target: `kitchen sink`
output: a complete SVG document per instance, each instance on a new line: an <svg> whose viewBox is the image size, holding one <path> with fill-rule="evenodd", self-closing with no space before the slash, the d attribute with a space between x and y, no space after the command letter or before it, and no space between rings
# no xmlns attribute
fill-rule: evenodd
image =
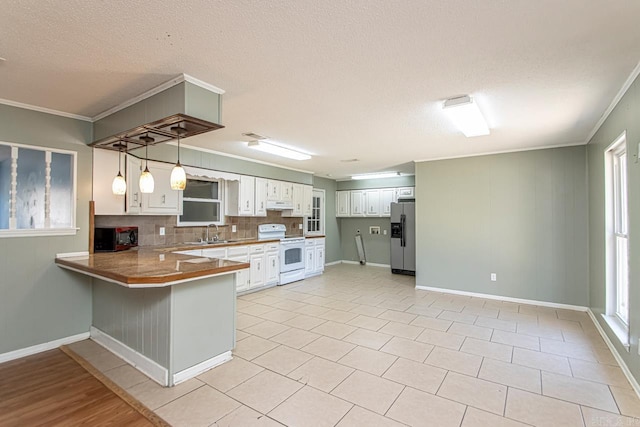
<svg viewBox="0 0 640 427"><path fill-rule="evenodd" d="M227 240L219 240L215 241L208 241L210 242L205 241L185 242L182 244L189 245L199 245L203 246L212 245L222 244L229 243L229 241Z"/></svg>

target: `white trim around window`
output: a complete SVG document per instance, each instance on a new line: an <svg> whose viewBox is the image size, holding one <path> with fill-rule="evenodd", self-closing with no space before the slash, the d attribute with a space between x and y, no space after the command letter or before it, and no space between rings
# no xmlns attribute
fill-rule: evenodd
<svg viewBox="0 0 640 427"><path fill-rule="evenodd" d="M72 235L77 234L76 222L77 188L77 152L74 151L0 141L0 196L0 237L26 237ZM33 185L34 189L29 200L25 197L26 191L21 189L28 185L23 182L24 178L20 173L20 153L26 154L30 152L43 152L40 156L41 169L35 168L26 179L31 180L32 176L40 176L32 180L39 182ZM25 209L26 204L35 213L29 226L24 226L25 219L19 209ZM61 171L66 177L63 181L62 176L55 176ZM56 154L70 156L65 158ZM61 163L62 170L56 166ZM58 187L62 183L67 187ZM55 160L57 156L60 163Z"/></svg>

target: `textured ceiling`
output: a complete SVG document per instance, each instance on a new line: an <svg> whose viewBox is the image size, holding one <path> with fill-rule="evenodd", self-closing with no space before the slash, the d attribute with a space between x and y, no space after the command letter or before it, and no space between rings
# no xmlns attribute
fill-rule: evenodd
<svg viewBox="0 0 640 427"><path fill-rule="evenodd" d="M225 129L189 139L185 143L340 178L355 173L398 169L410 161L584 142L640 59L640 3L636 0L473 0L335 1L299 0L201 0L165 1L28 0L4 2L0 16L0 58L0 98L92 117L183 72L224 89L223 122ZM441 112L442 100L461 94L472 94L490 122L491 136L466 139ZM299 162L284 160L248 149L240 134L251 131L314 154L313 160ZM346 163L339 160L354 158L360 162Z"/></svg>

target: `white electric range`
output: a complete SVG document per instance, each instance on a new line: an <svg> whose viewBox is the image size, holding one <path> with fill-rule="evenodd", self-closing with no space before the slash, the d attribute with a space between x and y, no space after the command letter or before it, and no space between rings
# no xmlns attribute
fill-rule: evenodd
<svg viewBox="0 0 640 427"><path fill-rule="evenodd" d="M280 249L279 253L280 259L280 276L279 285L282 285L305 279L305 259L304 255L305 245L305 237L286 237L286 225L282 224L262 224L258 226L258 240L267 240L280 239Z"/></svg>

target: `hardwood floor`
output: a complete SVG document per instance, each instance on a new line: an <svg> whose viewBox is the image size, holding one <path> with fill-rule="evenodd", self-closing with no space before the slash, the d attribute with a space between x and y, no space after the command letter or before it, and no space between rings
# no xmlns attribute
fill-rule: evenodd
<svg viewBox="0 0 640 427"><path fill-rule="evenodd" d="M100 425L152 426L153 424L119 397L67 355L57 349L46 352L0 364L0 426L11 426Z"/></svg>

